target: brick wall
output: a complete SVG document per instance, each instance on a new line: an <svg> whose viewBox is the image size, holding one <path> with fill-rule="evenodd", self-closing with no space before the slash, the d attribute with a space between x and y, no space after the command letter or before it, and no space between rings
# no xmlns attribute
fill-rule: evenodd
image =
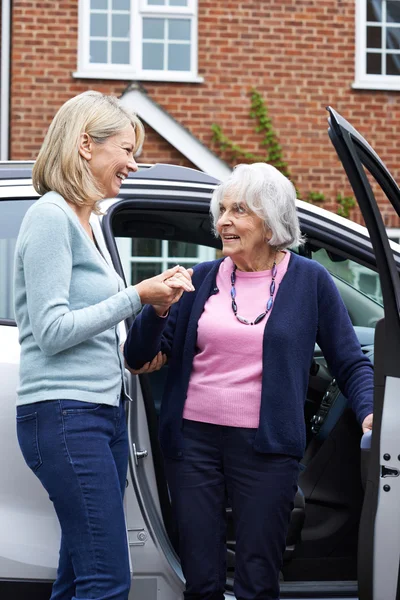
<svg viewBox="0 0 400 600"><path fill-rule="evenodd" d="M367 137L396 178L400 180L400 155L398 140L400 129L400 96L398 92L365 91L353 90L355 41L354 20L355 0L223 0L199 0L199 72L204 78L204 84L144 83L149 95L205 144L211 146L211 125L218 122L234 141L253 151L260 152L259 136L253 132L254 124L249 117L249 89L254 86L263 94L293 179L304 197L311 191L325 194L324 207L335 210L336 193L352 194L327 134L326 107L329 103ZM91 88L119 95L129 82L74 80L71 75L77 66L77 0L60 0L56 3L13 0L12 92L11 113L11 157L15 159L32 158L36 155L46 129L55 111L69 97ZM188 164L187 160L150 129L141 160ZM387 226L399 226L399 222L382 198L382 208ZM361 223L360 214L355 209L351 217Z"/></svg>

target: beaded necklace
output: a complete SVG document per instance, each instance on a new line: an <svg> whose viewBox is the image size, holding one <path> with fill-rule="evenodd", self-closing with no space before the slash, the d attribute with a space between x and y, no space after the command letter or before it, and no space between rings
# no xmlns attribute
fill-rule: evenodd
<svg viewBox="0 0 400 600"><path fill-rule="evenodd" d="M232 300L231 304L233 312L237 320L242 323L248 325L254 325L262 321L270 310L272 309L274 299L275 287L275 279L277 272L276 257L272 267L272 280L270 286L270 296L267 302L265 311L256 317L254 321L250 321L241 316L237 314L237 310L238 310L236 302L237 295L235 287L237 266L235 265L231 274L231 300Z"/></svg>

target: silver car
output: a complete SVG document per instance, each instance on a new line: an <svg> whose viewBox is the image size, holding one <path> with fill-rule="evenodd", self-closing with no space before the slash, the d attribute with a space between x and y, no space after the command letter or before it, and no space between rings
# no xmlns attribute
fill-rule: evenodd
<svg viewBox="0 0 400 600"><path fill-rule="evenodd" d="M394 600L400 597L398 581L400 550L400 414L396 404L400 401L400 289L399 285L400 247L388 240L372 189L379 186L400 216L400 190L378 157L358 133L333 110L329 109L329 135L346 171L367 225L367 229L315 206L298 201L298 215L308 243L298 251L312 260L320 261L331 273L346 305L361 346L375 364L375 403L373 439L364 438L346 401L331 376L320 349L316 346L304 411L307 433L307 447L303 460L295 506L293 510L282 571L281 598L296 600L303 599L342 598L366 600ZM25 210L38 198L31 184L32 163L0 162L0 534L0 600L47 600L57 569L60 530L53 507L41 485L24 462L18 446L15 429L15 407L19 360L18 333L13 315L12 280L14 246ZM181 167L157 164L143 166L123 182L119 198L102 201L102 215L92 217L92 225L103 253L130 285L175 263L189 265L218 256L219 242L212 234L208 212L211 193L218 181L201 172ZM130 461L125 500L126 522L133 576L130 599L175 600L182 597L183 579L176 547L176 534L157 436L158 415L167 365L161 371L138 377L125 372L133 402L126 407L130 439ZM227 597L231 597L235 566L235 542L230 509L227 505L228 531ZM129 322L120 325L124 337Z"/></svg>

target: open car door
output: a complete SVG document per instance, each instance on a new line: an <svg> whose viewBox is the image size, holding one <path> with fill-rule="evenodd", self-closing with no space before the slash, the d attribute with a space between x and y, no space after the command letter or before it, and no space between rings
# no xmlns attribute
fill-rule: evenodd
<svg viewBox="0 0 400 600"><path fill-rule="evenodd" d="M377 325L375 335L375 351L374 420L369 464L359 536L358 573L359 600L400 600L399 570L400 550L400 312L400 287L399 276L373 189L384 193L400 217L400 189L376 153L356 130L334 110L329 107L329 135L349 179L369 232L374 251L381 284L385 316Z"/></svg>

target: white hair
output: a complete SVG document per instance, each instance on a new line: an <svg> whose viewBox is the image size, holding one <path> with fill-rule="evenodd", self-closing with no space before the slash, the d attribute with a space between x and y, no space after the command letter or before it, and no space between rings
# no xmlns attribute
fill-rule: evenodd
<svg viewBox="0 0 400 600"><path fill-rule="evenodd" d="M266 163L254 163L252 164L240 164L236 166L230 176L214 190L211 201L210 210L212 216L214 232L217 236L216 226L220 213L220 205L225 195L235 196L240 201L245 202L248 208L263 220L267 230L273 232L268 244L278 250L297 246L305 242L301 233L295 205L296 193L294 185L278 169Z"/></svg>

